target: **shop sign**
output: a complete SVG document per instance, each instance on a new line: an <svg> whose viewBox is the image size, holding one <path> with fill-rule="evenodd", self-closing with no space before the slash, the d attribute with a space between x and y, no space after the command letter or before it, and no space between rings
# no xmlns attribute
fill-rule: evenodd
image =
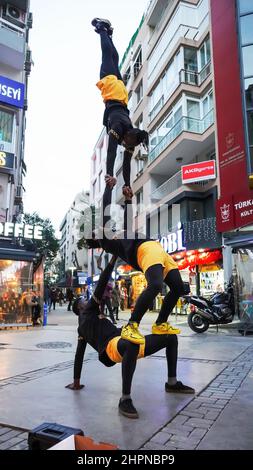
<svg viewBox="0 0 253 470"><path fill-rule="evenodd" d="M240 71L240 64L238 46L238 39L236 6L236 2L229 0L212 0L210 4L214 77L216 109L217 139L221 197L226 198L232 195L236 188L239 193L248 190L248 180L246 158L244 126L242 103Z"/></svg>
<svg viewBox="0 0 253 470"><path fill-rule="evenodd" d="M6 103L10 105L14 106L18 108L23 108L24 104L24 84L10 79L2 76L0 76L0 102Z"/></svg>
<svg viewBox="0 0 253 470"><path fill-rule="evenodd" d="M237 228L249 225L253 223L253 191L248 191L243 193L234 195L229 198L223 198L217 201L217 230L220 232L228 231Z"/></svg>
<svg viewBox="0 0 253 470"><path fill-rule="evenodd" d="M185 184L198 182L208 180L215 179L216 177L215 160L208 160L210 161L206 161L182 166L182 183Z"/></svg>
<svg viewBox="0 0 253 470"><path fill-rule="evenodd" d="M159 241L161 244L165 252L170 253L168 254L173 253L178 251L182 251L186 249L186 248L183 244L183 227L181 222L179 222L177 228L178 230L160 238Z"/></svg>
<svg viewBox="0 0 253 470"><path fill-rule="evenodd" d="M0 236L9 237L33 239L42 240L42 237L43 227L39 226L38 225L34 226L27 224L14 223L8 222L4 222L6 223L0 223Z"/></svg>
<svg viewBox="0 0 253 470"><path fill-rule="evenodd" d="M15 168L14 167L14 154L2 151L0 151L0 168L11 169Z"/></svg>

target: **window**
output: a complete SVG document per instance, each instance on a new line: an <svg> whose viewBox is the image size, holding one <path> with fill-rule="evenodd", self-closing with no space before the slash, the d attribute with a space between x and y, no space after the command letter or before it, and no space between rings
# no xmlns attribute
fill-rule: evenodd
<svg viewBox="0 0 253 470"><path fill-rule="evenodd" d="M4 111L0 109L0 140L10 143L12 142L13 131L13 127L14 115L12 112L8 111Z"/></svg>
<svg viewBox="0 0 253 470"><path fill-rule="evenodd" d="M249 13L253 11L252 2L252 0L239 0L239 2L240 14L244 14Z"/></svg>
<svg viewBox="0 0 253 470"><path fill-rule="evenodd" d="M207 94L209 95L205 96L202 102L203 108L203 117L204 117L208 114L211 109L213 109L213 92L212 90Z"/></svg>
<svg viewBox="0 0 253 470"><path fill-rule="evenodd" d="M141 48L137 55L134 61L134 67L133 65L134 74L134 78L136 78L142 66L142 51Z"/></svg>
<svg viewBox="0 0 253 470"><path fill-rule="evenodd" d="M102 187L101 188L102 183L102 170L99 174L98 181L98 191L100 194Z"/></svg>
<svg viewBox="0 0 253 470"><path fill-rule="evenodd" d="M126 86L129 81L131 76L131 68L130 65L123 76L123 80L125 84Z"/></svg>
<svg viewBox="0 0 253 470"><path fill-rule="evenodd" d="M244 77L253 75L253 59L252 61L253 53L253 45L249 45L251 46L243 47L242 49L243 61Z"/></svg>
<svg viewBox="0 0 253 470"><path fill-rule="evenodd" d="M141 207L143 204L143 190L139 191L136 195L137 210L137 214L141 214L140 213L142 209Z"/></svg>
<svg viewBox="0 0 253 470"><path fill-rule="evenodd" d="M253 77L249 79L246 79L244 83L245 83L245 87L246 103L246 109L253 109Z"/></svg>
<svg viewBox="0 0 253 470"><path fill-rule="evenodd" d="M141 82L137 89L136 90L137 105L140 102L143 97L143 85L142 80Z"/></svg>
<svg viewBox="0 0 253 470"><path fill-rule="evenodd" d="M189 220L191 221L196 220L200 220L204 218L204 208L203 201L191 200L189 200Z"/></svg>
<svg viewBox="0 0 253 470"><path fill-rule="evenodd" d="M95 199L96 193L96 179L95 182L93 184L93 199Z"/></svg>
<svg viewBox="0 0 253 470"><path fill-rule="evenodd" d="M200 49L200 70L209 62L210 62L211 57L210 50L210 39L208 38L203 44Z"/></svg>

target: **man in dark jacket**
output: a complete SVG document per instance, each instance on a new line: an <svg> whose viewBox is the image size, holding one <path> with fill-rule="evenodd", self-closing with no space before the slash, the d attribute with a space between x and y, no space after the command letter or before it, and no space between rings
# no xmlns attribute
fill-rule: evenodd
<svg viewBox="0 0 253 470"><path fill-rule="evenodd" d="M85 350L88 343L98 352L99 361L103 363L105 366L110 367L118 363L122 362L122 395L119 402L119 412L123 415L130 418L139 418L138 413L132 402L131 395L131 387L137 359L149 356L166 347L166 355L168 371L168 380L165 384L165 391L168 393L184 393L191 394L195 393L194 389L177 380L176 372L177 366L177 350L178 344L176 335L149 335L145 336L144 344L140 345L133 344L129 341L122 339L120 330L101 314L99 306L106 286L113 270L117 258L113 256L109 263L101 275L94 293L91 299L87 302L81 297L75 300L73 307L73 311L79 316L78 341L74 365L74 382L65 387L74 390L78 390L84 387L80 383L81 372Z"/></svg>

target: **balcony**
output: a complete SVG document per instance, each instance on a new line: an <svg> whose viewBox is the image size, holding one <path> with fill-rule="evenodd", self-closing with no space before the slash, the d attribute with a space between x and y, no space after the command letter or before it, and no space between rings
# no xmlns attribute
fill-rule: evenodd
<svg viewBox="0 0 253 470"><path fill-rule="evenodd" d="M149 155L149 164L151 164L182 132L188 132L198 134L203 134L214 122L214 113L213 109L202 119L197 119L184 116L175 124L165 136L161 138L160 142L153 148Z"/></svg>
<svg viewBox="0 0 253 470"><path fill-rule="evenodd" d="M210 181L205 181L197 183L192 183L188 185L184 185L182 182L181 170L175 174L153 192L151 196L152 201L160 201L168 195L171 200L175 195L175 194L179 189L182 191L196 190L200 192L206 191L208 186L210 185Z"/></svg>
<svg viewBox="0 0 253 470"><path fill-rule="evenodd" d="M164 104L164 95L162 95L162 96L150 112L148 116L149 116L149 122L151 122L156 116L160 111L162 108Z"/></svg>
<svg viewBox="0 0 253 470"><path fill-rule="evenodd" d="M16 26L1 18L0 19L0 51L1 63L5 64L17 70L23 70L24 65L25 43L25 37L24 33L22 29Z"/></svg>
<svg viewBox="0 0 253 470"><path fill-rule="evenodd" d="M180 84L183 83L195 86L201 86L201 85L211 73L211 61L210 61L202 68L203 69L199 72L183 69L181 69L179 73L179 78Z"/></svg>

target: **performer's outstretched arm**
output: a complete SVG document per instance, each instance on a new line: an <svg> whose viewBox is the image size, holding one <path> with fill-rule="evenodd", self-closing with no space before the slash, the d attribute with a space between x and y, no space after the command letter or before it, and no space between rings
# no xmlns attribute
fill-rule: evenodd
<svg viewBox="0 0 253 470"><path fill-rule="evenodd" d="M93 300L98 304L99 304L101 300L105 290L107 284L109 280L115 265L117 258L116 256L112 256L111 260L110 261L104 270L101 274L96 288L93 295Z"/></svg>

